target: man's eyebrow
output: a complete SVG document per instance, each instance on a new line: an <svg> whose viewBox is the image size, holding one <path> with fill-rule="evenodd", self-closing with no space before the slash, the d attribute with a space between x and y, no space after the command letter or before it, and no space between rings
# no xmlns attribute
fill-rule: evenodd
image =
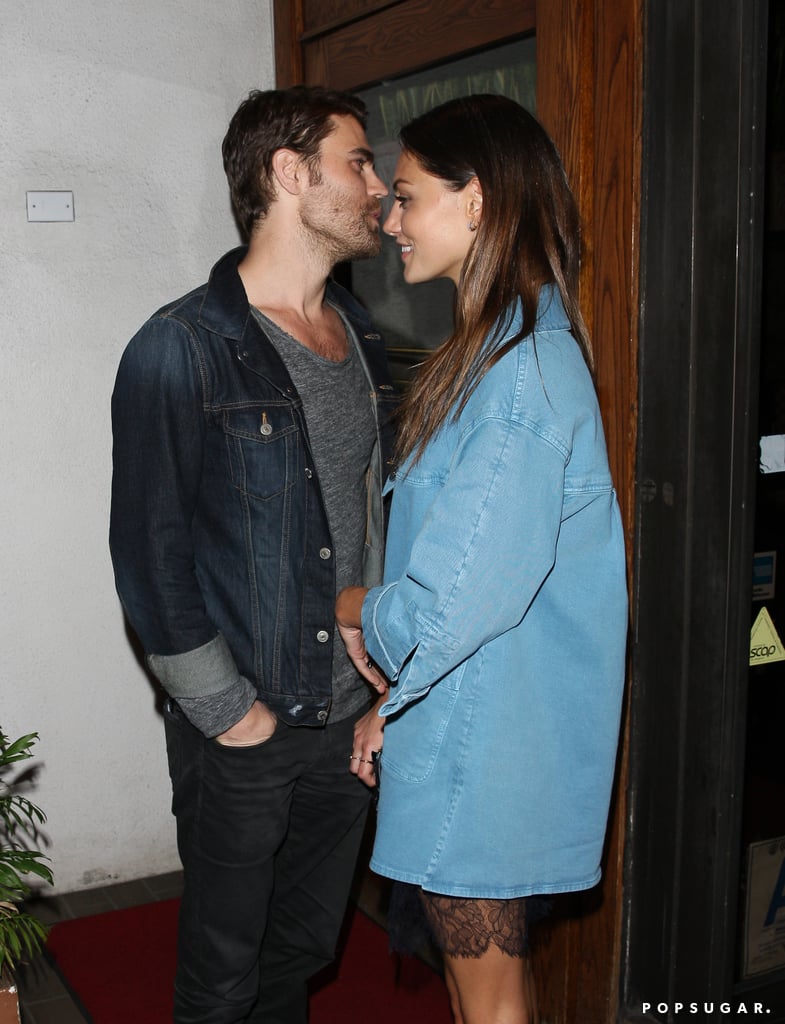
<svg viewBox="0 0 785 1024"><path fill-rule="evenodd" d="M362 147L356 147L351 151L352 157L360 157L372 164L374 163L374 154L370 149Z"/></svg>

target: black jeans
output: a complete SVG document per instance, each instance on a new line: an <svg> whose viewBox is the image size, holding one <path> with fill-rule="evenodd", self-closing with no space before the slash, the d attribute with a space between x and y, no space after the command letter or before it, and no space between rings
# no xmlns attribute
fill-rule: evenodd
<svg viewBox="0 0 785 1024"><path fill-rule="evenodd" d="M179 850L184 867L185 884L180 914L174 1024L305 1024L307 1017L307 980L333 959L369 804L370 791L348 771L356 717L321 728L290 727L280 722L272 738L257 747L229 748L204 738L171 702L167 702L165 722Z"/></svg>

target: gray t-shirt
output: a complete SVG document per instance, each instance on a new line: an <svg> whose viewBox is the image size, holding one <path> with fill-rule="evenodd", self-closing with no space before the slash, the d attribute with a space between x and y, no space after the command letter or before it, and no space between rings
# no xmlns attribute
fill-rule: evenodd
<svg viewBox="0 0 785 1024"><path fill-rule="evenodd" d="M367 513L367 474L376 437L376 429L370 394L370 385L362 365L350 323L342 316L349 341L349 354L342 362L335 362L316 354L254 308L253 312L280 355L302 401L309 441L330 528L336 575L336 593L344 587L361 584ZM346 718L370 703L370 691L351 663L336 628L333 646L331 722Z"/></svg>

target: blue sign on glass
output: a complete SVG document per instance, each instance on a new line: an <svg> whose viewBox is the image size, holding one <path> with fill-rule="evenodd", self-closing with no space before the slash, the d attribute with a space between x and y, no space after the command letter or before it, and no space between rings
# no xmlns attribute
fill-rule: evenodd
<svg viewBox="0 0 785 1024"><path fill-rule="evenodd" d="M773 599L775 595L776 557L776 551L755 552L753 562L753 600L759 601Z"/></svg>

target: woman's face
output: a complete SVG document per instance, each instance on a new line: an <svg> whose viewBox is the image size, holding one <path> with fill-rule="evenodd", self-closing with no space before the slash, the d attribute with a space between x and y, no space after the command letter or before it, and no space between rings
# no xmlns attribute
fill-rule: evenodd
<svg viewBox="0 0 785 1024"><path fill-rule="evenodd" d="M412 156L403 151L397 163L393 185L395 202L383 226L384 231L395 239L400 248L405 280L410 284L446 277L457 285L464 262L475 236L469 225L479 223L482 200L478 182L475 178L460 192L451 191L443 180L426 172Z"/></svg>

